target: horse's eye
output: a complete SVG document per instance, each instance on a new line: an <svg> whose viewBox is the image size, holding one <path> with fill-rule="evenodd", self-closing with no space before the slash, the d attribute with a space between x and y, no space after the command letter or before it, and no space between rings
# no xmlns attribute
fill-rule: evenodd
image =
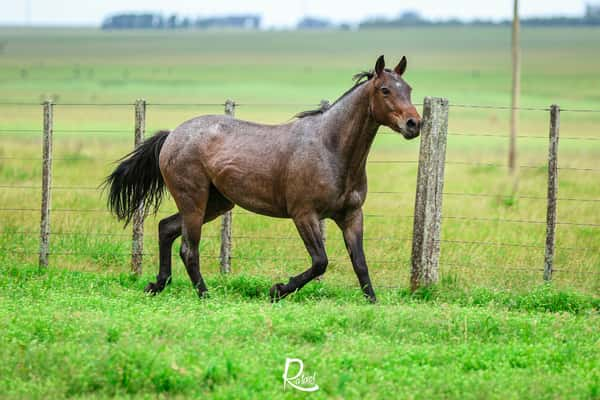
<svg viewBox="0 0 600 400"><path fill-rule="evenodd" d="M380 89L383 95L387 95L391 92L390 91L389 89L385 87L381 87L381 89Z"/></svg>

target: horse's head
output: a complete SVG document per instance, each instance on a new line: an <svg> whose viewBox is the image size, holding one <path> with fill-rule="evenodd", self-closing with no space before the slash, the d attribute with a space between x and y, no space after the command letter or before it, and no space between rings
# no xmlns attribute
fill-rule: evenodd
<svg viewBox="0 0 600 400"><path fill-rule="evenodd" d="M407 139L413 139L419 135L421 124L421 118L411 101L411 92L412 88L405 82L402 76L406 69L407 63L406 57L403 57L393 71L385 68L385 64L383 55L378 58L375 66L374 75L370 83L372 85L370 99L370 109L373 116L378 123L389 127L393 130L400 133Z"/></svg>

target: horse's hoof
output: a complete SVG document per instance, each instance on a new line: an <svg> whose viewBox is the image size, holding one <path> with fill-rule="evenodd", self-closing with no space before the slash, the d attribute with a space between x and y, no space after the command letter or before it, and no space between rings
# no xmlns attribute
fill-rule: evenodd
<svg viewBox="0 0 600 400"><path fill-rule="evenodd" d="M278 302L280 300L285 296L283 294L282 296L283 290L283 288L284 284L282 283L277 283L271 287L269 294L272 303Z"/></svg>
<svg viewBox="0 0 600 400"><path fill-rule="evenodd" d="M209 292L207 290L203 291L198 290L197 293L199 298L202 299L209 299L210 297Z"/></svg>
<svg viewBox="0 0 600 400"><path fill-rule="evenodd" d="M372 304L376 304L377 303L377 299L374 295L372 296L366 296L367 300Z"/></svg>
<svg viewBox="0 0 600 400"><path fill-rule="evenodd" d="M154 295L155 295L161 292L164 288L164 286L161 287L159 284L153 282L149 282L147 286L145 287L144 292Z"/></svg>

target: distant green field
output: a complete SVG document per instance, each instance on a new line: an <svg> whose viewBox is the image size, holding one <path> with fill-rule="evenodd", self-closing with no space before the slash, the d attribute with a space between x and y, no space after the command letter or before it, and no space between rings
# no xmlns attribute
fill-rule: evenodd
<svg viewBox="0 0 600 400"><path fill-rule="evenodd" d="M0 377L9 397L118 396L191 396L210 393L220 398L263 398L283 395L280 384L284 358L298 356L321 375L322 397L357 398L387 398L394 387L406 398L599 398L597 325L600 288L600 71L600 29L524 29L522 90L520 120L518 185L506 172L509 111L498 107L510 106L510 33L507 28L471 27L344 32L102 32L94 30L0 28L0 265L2 344ZM105 212L105 201L97 186L133 144L133 100L146 98L148 135L200 114L222 113L225 98L237 101L236 117L267 123L280 123L325 99L334 100L350 86L353 73L372 68L379 53L393 66L404 54L410 62L405 78L413 87L413 101L419 104L424 96L447 97L451 103L441 246L441 285L432 292L410 297L407 292L419 140L408 142L382 127L369 160L392 163L369 163L365 248L375 289L382 300L381 308L363 305L346 251L334 224L328 222L327 249L331 261L323 282L310 284L303 295L271 308L265 297L269 285L308 268L309 259L292 223L234 210L233 277L218 277L219 223L206 225L201 246L202 268L216 297L198 306L178 258L174 266L175 284L159 297L147 300L140 291L157 267L156 223L176 208L167 200L157 216L146 219L144 277L139 281L127 279L131 234ZM41 100L55 100L54 177L50 272L36 274L40 197ZM556 271L551 286L542 286L545 228L548 112L543 110L554 102L562 106L561 129ZM215 334L226 324L230 338L221 341ZM369 396L364 387L381 387ZM198 333L182 333L186 326Z"/></svg>

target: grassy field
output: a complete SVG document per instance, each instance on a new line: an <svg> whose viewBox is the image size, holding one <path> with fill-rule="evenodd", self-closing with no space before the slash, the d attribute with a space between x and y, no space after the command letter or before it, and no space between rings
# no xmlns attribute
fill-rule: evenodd
<svg viewBox="0 0 600 400"><path fill-rule="evenodd" d="M109 275L53 270L41 275L36 269L19 267L1 269L0 317L7 322L0 337L0 381L4 398L118 397L129 398L157 397L272 398L298 398L301 393L281 388L285 357L300 357L320 388L311 398L537 398L598 398L600 394L600 362L598 358L599 302L588 297L541 288L522 295L480 289L467 293L446 281L435 291L411 297L406 290L388 290L381 293L379 305L367 305L359 294L315 284L284 302L271 306L266 294L271 281L241 275L228 279L208 278L213 291L210 300L201 302L190 292L188 281L178 276L169 290L156 299L139 295L144 282L132 280L127 274Z"/></svg>
<svg viewBox="0 0 600 400"><path fill-rule="evenodd" d="M600 29L524 29L522 106L536 109L520 111L518 190L505 170L509 114L506 109L465 107L471 105L509 106L510 77L509 32L504 28L444 28L354 32L143 32L109 33L90 30L1 28L0 33L0 265L1 377L6 397L194 396L208 393L223 398L293 396L299 393L282 392L281 376L286 356L303 358L308 371L317 372L318 397L385 398L393 391L406 398L459 397L599 398L600 394L598 356L598 298L600 291L599 112L564 111L561 116L560 170L556 270L553 285L542 285L545 211L548 113L542 109L555 102L565 109L600 110ZM383 128L375 142L368 169L370 193L366 205L366 253L380 305L371 307L363 303L339 233L329 222L327 247L331 262L323 283L310 284L303 293L274 307L265 300L269 285L307 268L309 260L291 222L255 216L239 209L234 212L233 277L218 277L219 226L215 223L206 226L201 246L202 268L214 296L204 303L194 298L182 264L176 260L174 285L157 298L147 298L140 292L157 267L156 224L175 207L169 200L146 224L144 275L139 281L128 277L130 234L105 212L105 201L97 186L133 144L133 100L146 98L148 132L173 127L194 115L223 112L222 102L229 97L237 101L236 117L270 123L284 122L323 99L334 100L350 86L352 74L371 67L382 52L390 65L406 54L410 63L405 77L412 86L415 104L426 95L448 97L451 103L442 234L441 285L412 297L407 293L418 141L407 142ZM39 221L41 99L55 99L54 178L50 271L36 273Z"/></svg>

